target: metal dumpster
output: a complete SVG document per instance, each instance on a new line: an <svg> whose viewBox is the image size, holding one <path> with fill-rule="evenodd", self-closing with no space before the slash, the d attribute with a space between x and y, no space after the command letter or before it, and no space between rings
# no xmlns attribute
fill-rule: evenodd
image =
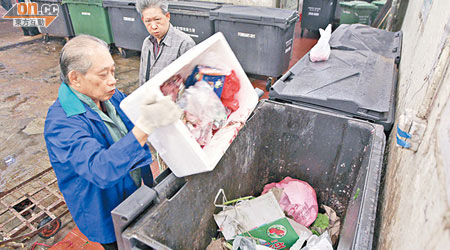
<svg viewBox="0 0 450 250"><path fill-rule="evenodd" d="M38 3L38 5L47 4L57 4L59 9L58 15L56 19L47 27L38 27L39 31L44 35L44 40L48 40L49 36L68 38L75 36L75 35L67 6L62 4L62 0L32 0Z"/></svg>
<svg viewBox="0 0 450 250"><path fill-rule="evenodd" d="M302 37L304 29L318 32L319 28L325 29L328 24L332 24L337 3L337 0L303 0L302 14L301 27L302 28L301 35Z"/></svg>
<svg viewBox="0 0 450 250"><path fill-rule="evenodd" d="M337 249L370 249L372 245L373 232L385 139L382 126L343 116L298 106L265 100L260 102L254 112L213 171L178 179L172 174L162 178L154 188L142 187L112 211L118 244L123 249L205 249L213 237L217 237L217 228L212 215L218 212L213 202L218 190L222 188L228 197L234 198L260 194L265 184L280 181L287 176L307 181L315 188L319 204L324 204L334 208L343 222Z"/></svg>
<svg viewBox="0 0 450 250"><path fill-rule="evenodd" d="M103 5L108 11L114 42L122 57L128 57L129 53L128 50L141 51L143 42L149 33L142 21L140 15L135 8L136 0L104 0Z"/></svg>
<svg viewBox="0 0 450 250"><path fill-rule="evenodd" d="M284 75L274 85L270 90L269 95L270 99L326 110L349 116L363 119L383 125L387 133L391 130L395 117L395 97L398 74L397 65L400 59L402 33L397 33L380 30L364 25L341 25L332 35L330 40L331 54L328 61L313 63L309 60L309 52L300 60Z"/></svg>
<svg viewBox="0 0 450 250"><path fill-rule="evenodd" d="M342 24L333 32L329 43L332 49L349 50L364 50L371 51L377 54L391 59L393 58L397 64L400 62L403 34L401 31L397 32L391 32L384 30L371 27L367 25L359 24Z"/></svg>
<svg viewBox="0 0 450 250"><path fill-rule="evenodd" d="M377 11L378 7L373 4L363 1L351 1L349 2L339 2L340 6L342 9L342 13L340 19L340 24L351 24L356 23L367 24L371 24L372 20L373 13Z"/></svg>
<svg viewBox="0 0 450 250"><path fill-rule="evenodd" d="M220 8L210 12L210 17L214 22L215 32L222 32L246 73L261 76L280 77L288 68L289 62L292 55L293 40L295 24L299 18L297 11L264 7L225 5Z"/></svg>
<svg viewBox="0 0 450 250"><path fill-rule="evenodd" d="M107 43L110 44L114 42L113 39L107 10L103 8L102 0L62 0L63 4L68 6L69 11L72 23L74 29L75 35L86 34L94 36L101 39Z"/></svg>
<svg viewBox="0 0 450 250"><path fill-rule="evenodd" d="M194 41L198 44L209 37L215 33L213 21L209 18L210 11L220 8L221 4L216 3L202 2L196 2L188 1L190 2L180 1L178 2L172 1L169 4L169 11L171 16L170 21L173 26L191 36Z"/></svg>

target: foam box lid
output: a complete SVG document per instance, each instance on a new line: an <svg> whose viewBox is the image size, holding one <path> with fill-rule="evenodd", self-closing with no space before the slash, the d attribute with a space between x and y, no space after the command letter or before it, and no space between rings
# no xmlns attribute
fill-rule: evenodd
<svg viewBox="0 0 450 250"><path fill-rule="evenodd" d="M200 146L191 134L185 124L180 120L170 125L156 129L149 137L150 142L168 166L177 177L181 177L209 171L213 170L224 154L258 103L258 98L251 83L222 33L217 33L194 47L181 56L144 84L132 93L121 102L120 106L125 113L133 123L138 119L140 110L139 107L144 96L153 91L162 97L160 86L171 77L179 73L185 79L191 74L195 66L200 64L223 69L230 69L235 71L240 81L241 88L236 96L240 104L240 108L230 115L227 121L227 125L216 132L209 143L202 148Z"/></svg>

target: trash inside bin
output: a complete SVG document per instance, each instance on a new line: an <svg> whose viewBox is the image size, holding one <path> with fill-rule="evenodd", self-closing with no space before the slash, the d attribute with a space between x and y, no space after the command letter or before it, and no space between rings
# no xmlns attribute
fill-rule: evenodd
<svg viewBox="0 0 450 250"><path fill-rule="evenodd" d="M62 0L34 0L32 1L37 2L40 7L37 9L41 9L42 4L56 4L59 10L58 15L48 27L42 26L38 27L39 31L47 37L48 36L60 37L69 38L75 36L73 29L72 24L67 6L68 5L62 4Z"/></svg>
<svg viewBox="0 0 450 250"><path fill-rule="evenodd" d="M349 2L339 2L342 11L340 19L340 24L351 24L356 23L367 24L371 24L372 20L372 13L377 11L378 7L373 4L363 1L351 1Z"/></svg>
<svg viewBox="0 0 450 250"><path fill-rule="evenodd" d="M271 76L276 77L280 76L287 70L292 53L294 29L295 24L299 17L297 11L273 8L260 7L256 6L245 6L225 5L220 8L210 12L210 17L214 22L215 32L222 32L246 73L263 76Z"/></svg>
<svg viewBox="0 0 450 250"><path fill-rule="evenodd" d="M349 50L358 50L371 51L386 58L395 59L397 64L399 62L401 54L402 41L403 35L401 31L396 32L392 32L371 27L367 25L357 24L348 25L348 24L341 25L333 32L329 43L332 49Z"/></svg>
<svg viewBox="0 0 450 250"><path fill-rule="evenodd" d="M270 99L292 103L331 111L352 117L356 117L382 124L386 131L390 131L394 122L395 98L395 92L398 72L393 60L383 57L371 51L355 50L332 50L328 61L314 63L309 60L308 53L300 60L284 75L274 85L269 92Z"/></svg>
<svg viewBox="0 0 450 250"><path fill-rule="evenodd" d="M302 33L303 35L303 29L306 29L316 31L320 28L325 29L328 24L332 24L337 3L337 0L304 0L302 10L302 18L301 23Z"/></svg>
<svg viewBox="0 0 450 250"><path fill-rule="evenodd" d="M214 24L212 20L210 20L209 15L210 11L220 8L221 4L216 3L202 2L186 2L182 1L178 2L172 1L169 4L169 11L171 15L170 20L171 24L176 28L184 32L190 36L197 44L201 42L215 33L214 28Z"/></svg>
<svg viewBox="0 0 450 250"><path fill-rule="evenodd" d="M110 44L114 42L113 39L110 24L107 10L103 8L102 0L62 0L62 3L67 5L69 10L70 16L75 34L76 35L85 34L94 36L101 39L107 43Z"/></svg>
<svg viewBox="0 0 450 250"><path fill-rule="evenodd" d="M363 121L307 108L265 100L260 102L253 114L213 171L180 179L170 175L153 189L142 187L127 199L112 212L118 241L124 249L147 249L151 247L158 249L205 249L213 237L217 237L217 227L212 215L218 212L214 204L214 198L221 187L229 197L257 196L267 183L280 181L287 176L308 182L316 191L318 203L326 205L334 209L343 222L337 249L370 249L372 244L381 168L385 142L385 137L381 126ZM133 220L136 215L140 216L122 232L115 226L125 225ZM155 197L158 192L158 200L151 201L151 197ZM355 198L356 191L360 189L360 194Z"/></svg>
<svg viewBox="0 0 450 250"><path fill-rule="evenodd" d="M127 50L141 51L143 42L149 34L141 19L140 15L137 11L135 6L136 4L136 0L104 0L103 5L108 11L111 28L115 45L120 49L121 57L128 57Z"/></svg>

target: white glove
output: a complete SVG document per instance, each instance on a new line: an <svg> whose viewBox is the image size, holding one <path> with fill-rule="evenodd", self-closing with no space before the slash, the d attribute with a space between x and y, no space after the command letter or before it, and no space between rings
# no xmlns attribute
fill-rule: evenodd
<svg viewBox="0 0 450 250"><path fill-rule="evenodd" d="M182 114L182 110L172 101L170 96L166 96L157 100L156 95L150 95L144 99L140 107L140 115L135 124L136 128L137 127L147 134L150 134L156 128L168 125L176 121L180 118Z"/></svg>

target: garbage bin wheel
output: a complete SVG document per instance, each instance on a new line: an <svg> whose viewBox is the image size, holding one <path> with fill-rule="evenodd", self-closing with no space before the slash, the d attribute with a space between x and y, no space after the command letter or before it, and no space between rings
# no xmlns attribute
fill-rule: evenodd
<svg viewBox="0 0 450 250"><path fill-rule="evenodd" d="M62 42L63 47L70 39L69 37L64 37L64 40L63 38Z"/></svg>
<svg viewBox="0 0 450 250"><path fill-rule="evenodd" d="M45 42L49 42L50 38L48 35L49 34L45 34L43 35L43 39Z"/></svg>
<svg viewBox="0 0 450 250"><path fill-rule="evenodd" d="M118 48L120 54L122 58L128 58L129 56L129 51L126 49L122 48Z"/></svg>
<svg viewBox="0 0 450 250"><path fill-rule="evenodd" d="M266 86L266 91L269 91L271 87L274 80L274 78L272 77L268 77L266 81L266 85L265 88Z"/></svg>
<svg viewBox="0 0 450 250"><path fill-rule="evenodd" d="M52 221L51 217L46 216L41 222L40 221L38 228L43 228L39 233L39 235L41 238L48 239L52 237L60 230L61 226L61 221L59 218Z"/></svg>

